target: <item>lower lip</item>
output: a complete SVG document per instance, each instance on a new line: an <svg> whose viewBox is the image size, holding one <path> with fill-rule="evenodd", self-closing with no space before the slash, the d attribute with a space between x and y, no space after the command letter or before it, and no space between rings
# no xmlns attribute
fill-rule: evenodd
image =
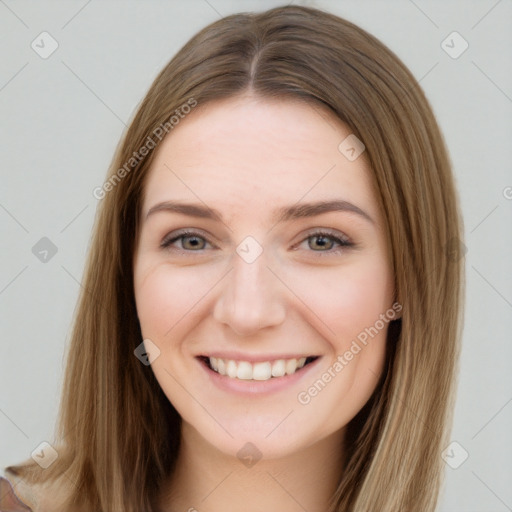
<svg viewBox="0 0 512 512"><path fill-rule="evenodd" d="M322 357L318 357L317 359L298 370L294 374L271 378L265 381L251 380L243 380L222 375L209 368L205 362L199 359L198 362L203 370L205 371L208 378L214 385L224 391L245 395L250 394L255 395L268 394L281 391L293 386L312 372Z"/></svg>

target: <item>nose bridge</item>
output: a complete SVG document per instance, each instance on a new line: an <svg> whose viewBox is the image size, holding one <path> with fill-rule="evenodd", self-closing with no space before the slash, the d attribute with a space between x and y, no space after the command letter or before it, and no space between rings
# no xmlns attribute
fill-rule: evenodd
<svg viewBox="0 0 512 512"><path fill-rule="evenodd" d="M237 253L233 255L233 269L227 275L220 295L215 306L214 316L219 321L228 325L240 335L246 335L268 326L277 325L283 321L285 309L283 302L282 290L280 290L278 280L267 267L268 262L264 252L252 261Z"/></svg>

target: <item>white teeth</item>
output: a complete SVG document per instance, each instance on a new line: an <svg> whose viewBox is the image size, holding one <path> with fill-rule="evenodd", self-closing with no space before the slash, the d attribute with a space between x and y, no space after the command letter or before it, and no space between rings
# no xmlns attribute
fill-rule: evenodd
<svg viewBox="0 0 512 512"><path fill-rule="evenodd" d="M237 364L236 362L232 360L228 360L226 366L226 371L227 375L231 378L233 378L237 377Z"/></svg>
<svg viewBox="0 0 512 512"><path fill-rule="evenodd" d="M285 375L286 371L286 364L285 360L281 359L282 360L278 360L273 363L271 372L273 377L281 377Z"/></svg>
<svg viewBox="0 0 512 512"><path fill-rule="evenodd" d="M271 366L270 362L261 362L259 363L255 363L252 367L252 378L255 380L267 380L271 378Z"/></svg>
<svg viewBox="0 0 512 512"><path fill-rule="evenodd" d="M238 379L249 380L252 378L253 373L252 366L249 362L242 361L238 363L238 367L236 371L235 370L235 375ZM228 361L228 367L232 363L236 369L237 364L233 361ZM228 372L228 376L232 376Z"/></svg>
<svg viewBox="0 0 512 512"><path fill-rule="evenodd" d="M286 374L289 375L293 374L296 371L297 367L297 360L295 359L291 359L286 361Z"/></svg>
<svg viewBox="0 0 512 512"><path fill-rule="evenodd" d="M293 359L259 362L252 364L246 361L225 360L220 358L210 357L209 359L210 367L219 374L242 380L254 380L263 381L292 374L305 365L306 357L302 357L299 359Z"/></svg>

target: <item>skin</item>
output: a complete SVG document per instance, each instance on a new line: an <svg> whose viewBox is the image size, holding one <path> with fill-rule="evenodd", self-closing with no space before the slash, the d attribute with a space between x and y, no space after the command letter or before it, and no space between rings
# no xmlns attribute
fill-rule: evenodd
<svg viewBox="0 0 512 512"><path fill-rule="evenodd" d="M372 187L371 174L364 155L350 162L337 147L352 131L324 108L294 100L276 101L246 95L198 106L162 141L145 183L141 218L142 226L135 256L134 281L137 310L144 339L150 339L161 353L150 365L166 395L182 417L181 447L176 471L161 494L162 510L237 511L242 510L325 511L342 473L344 428L369 399L383 370L387 324L306 405L297 398L325 373L364 329L372 325L393 305L393 277L387 250L386 231ZM251 355L298 354L321 356L307 374L288 387L266 394L237 394L212 385L209 374L196 357L221 350ZM372 220L350 211L337 211L275 223L271 216L277 207L328 199L348 200L365 212ZM220 211L224 221L200 218L169 211L147 212L157 204L169 200L197 203ZM252 236L264 250L251 264L236 253L236 248L247 236ZM255 446L262 458L249 468L236 455L247 442L256 458ZM165 237L185 227L198 234L177 240L168 248L160 247ZM338 237L347 237L355 245L343 248L333 239L312 235L321 228Z"/></svg>

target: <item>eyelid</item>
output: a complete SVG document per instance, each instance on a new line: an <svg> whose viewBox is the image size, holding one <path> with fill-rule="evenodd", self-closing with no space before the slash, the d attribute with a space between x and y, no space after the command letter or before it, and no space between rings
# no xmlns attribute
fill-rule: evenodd
<svg viewBox="0 0 512 512"><path fill-rule="evenodd" d="M313 228L301 235L301 240L293 245L293 251L297 250L299 245L305 242L312 237L326 237L338 244L338 248L321 251L305 251L312 253L317 257L323 256L336 255L356 246L345 233L327 228ZM183 253L197 253L201 254L204 249L190 250L179 248L171 248L170 245L183 237L195 237L202 238L208 244L215 248L219 248L209 240L209 237L202 233L201 230L194 228L183 228L183 229L170 233L165 236L160 244L161 249L177 251Z"/></svg>
<svg viewBox="0 0 512 512"><path fill-rule="evenodd" d="M185 228L184 229L173 232L166 235L161 242L160 245L161 248L168 249L170 244L178 240L182 237L190 236L191 237L195 236L204 239L206 242L214 247L216 247L209 239L208 237L199 230L195 229ZM200 252L198 251L191 251L183 249L177 248L175 249L183 252Z"/></svg>
<svg viewBox="0 0 512 512"><path fill-rule="evenodd" d="M310 237L315 236L326 236L337 239L345 243L352 243L350 237L344 233L340 231L327 228L313 228L309 230L308 229L305 235L303 235L302 241Z"/></svg>
<svg viewBox="0 0 512 512"><path fill-rule="evenodd" d="M339 247L323 251L315 251L311 250L306 252L312 253L316 257L338 255L348 249L353 248L356 244L346 235L344 233L325 228L314 228L301 237L301 241L294 245L294 250L297 250L299 245L305 242L312 237L325 237L334 241Z"/></svg>

